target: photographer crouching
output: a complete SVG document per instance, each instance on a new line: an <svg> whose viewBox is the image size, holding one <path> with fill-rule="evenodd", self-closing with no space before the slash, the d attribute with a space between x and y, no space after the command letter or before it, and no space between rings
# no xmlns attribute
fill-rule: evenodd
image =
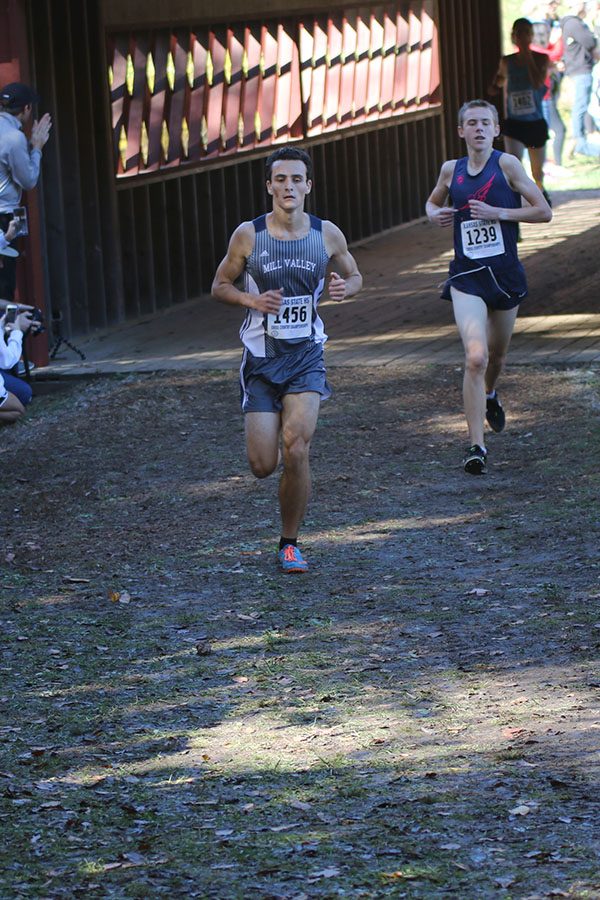
<svg viewBox="0 0 600 900"><path fill-rule="evenodd" d="M11 423L19 419L25 411L25 407L32 401L32 389L28 383L15 375L10 370L17 365L22 355L24 335L38 331L43 326L33 318L37 311L21 305L7 303L3 314L0 318L0 424Z"/></svg>
<svg viewBox="0 0 600 900"><path fill-rule="evenodd" d="M31 307L13 303L0 299L0 376L0 424L16 422L23 414L26 406L32 399L32 391L29 384L10 372L18 363L23 351L23 337L30 332L35 333L42 329L41 315ZM17 219L11 219L5 234L0 228L0 261L5 254L13 255L9 245L15 234L18 224Z"/></svg>

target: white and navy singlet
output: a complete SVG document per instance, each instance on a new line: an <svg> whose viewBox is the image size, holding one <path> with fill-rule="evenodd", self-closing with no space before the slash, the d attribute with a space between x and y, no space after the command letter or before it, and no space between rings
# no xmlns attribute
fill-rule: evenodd
<svg viewBox="0 0 600 900"><path fill-rule="evenodd" d="M306 236L297 240L280 240L270 236L264 215L254 220L255 236L254 248L247 260L243 277L245 292L258 295L269 290L283 289L283 303L278 315L265 314L249 308L239 333L243 343L254 357L273 357L294 351L304 344L325 342L327 338L322 321L317 312L317 306L325 286L326 269L329 259L323 240L322 220L310 214L310 230Z"/></svg>

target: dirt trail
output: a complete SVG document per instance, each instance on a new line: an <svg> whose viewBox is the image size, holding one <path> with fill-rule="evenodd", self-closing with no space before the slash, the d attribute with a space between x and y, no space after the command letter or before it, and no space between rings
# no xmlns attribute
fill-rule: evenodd
<svg viewBox="0 0 600 900"><path fill-rule="evenodd" d="M324 405L313 451L314 493L303 537L312 572L296 579L279 575L273 562L278 526L275 481L256 482L246 472L234 373L139 375L74 384L67 393L40 399L23 425L2 431L3 470L1 579L0 818L8 849L0 859L0 895L7 898L136 897L294 898L333 897L600 897L599 708L600 584L598 509L599 372L592 370L513 369L504 377L502 394L509 418L506 433L490 437L491 473L483 479L465 477L459 464L465 437L460 405L460 372L451 366L332 369L334 398Z"/></svg>

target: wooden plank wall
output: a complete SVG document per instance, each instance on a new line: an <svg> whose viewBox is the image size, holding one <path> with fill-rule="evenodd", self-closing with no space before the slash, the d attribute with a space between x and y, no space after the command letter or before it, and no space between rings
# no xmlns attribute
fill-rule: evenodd
<svg viewBox="0 0 600 900"><path fill-rule="evenodd" d="M487 96L487 89L496 71L501 53L501 37L500 4L497 0L438 0L444 110L444 136L448 159L463 154L457 131L457 112L465 101L473 99L493 99Z"/></svg>
<svg viewBox="0 0 600 900"><path fill-rule="evenodd" d="M161 171L150 177L119 180L115 179L103 11L100 0L28 0L35 81L55 122L55 132L44 156L43 193L49 290L52 306L64 312L65 332L74 336L179 303L208 291L216 266L225 251L230 234L238 223L267 210L263 167L266 153L205 163L195 171ZM309 143L316 170L312 210L337 222L353 243L420 216L443 159L460 151L455 124L456 112L462 101L484 94L500 53L499 0L438 0L443 107L341 133L314 137ZM113 4L113 15L118 16L119 4ZM171 22L173 28L190 23Z"/></svg>
<svg viewBox="0 0 600 900"><path fill-rule="evenodd" d="M47 307L62 313L64 335L78 335L123 320L125 316L120 245L123 238L119 227L110 140L104 31L97 3L82 3L77 0L28 0L33 80L40 96L39 112L50 111L53 121L53 131L45 149L40 183L42 188L47 268Z"/></svg>

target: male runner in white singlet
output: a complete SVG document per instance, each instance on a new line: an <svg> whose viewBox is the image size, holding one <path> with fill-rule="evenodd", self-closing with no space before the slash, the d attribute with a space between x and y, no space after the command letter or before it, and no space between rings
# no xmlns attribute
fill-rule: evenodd
<svg viewBox="0 0 600 900"><path fill-rule="evenodd" d="M362 278L338 226L303 212L305 200L312 187L312 162L307 153L295 147L281 147L266 159L266 187L273 200L272 212L240 225L232 235L226 256L217 269L211 293L222 302L247 308L240 334L244 347L240 378L248 458L252 472L260 479L270 475L278 465L281 438L283 471L278 488L282 526L278 558L282 570L287 573L305 572L308 567L297 545L298 534L310 494L311 480L309 461L310 444L316 426L320 402L330 396L323 359L323 346L327 338L316 308L327 282L329 297L336 302L353 295L362 287ZM243 274L243 291L233 284ZM329 264L335 269L327 274Z"/></svg>

